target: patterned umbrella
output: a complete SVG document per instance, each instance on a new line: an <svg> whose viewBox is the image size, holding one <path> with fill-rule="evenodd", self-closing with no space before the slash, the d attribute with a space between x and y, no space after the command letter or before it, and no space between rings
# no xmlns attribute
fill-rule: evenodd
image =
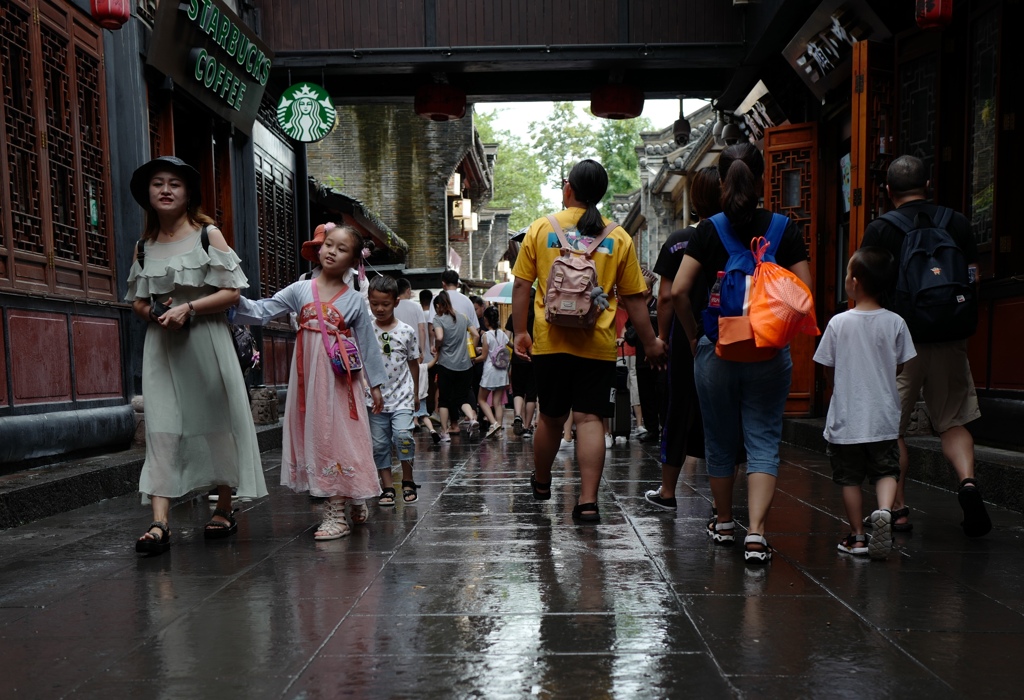
<svg viewBox="0 0 1024 700"><path fill-rule="evenodd" d="M502 282L493 286L484 293L483 298L495 303L508 304L512 304L512 294L513 282Z"/></svg>

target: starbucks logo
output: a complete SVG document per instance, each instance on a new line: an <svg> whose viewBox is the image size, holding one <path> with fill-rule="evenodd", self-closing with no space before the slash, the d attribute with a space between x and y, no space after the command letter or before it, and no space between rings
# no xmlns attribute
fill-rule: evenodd
<svg viewBox="0 0 1024 700"><path fill-rule="evenodd" d="M279 100L277 108L277 121L288 136L294 140L307 143L321 140L328 135L335 125L337 114L330 97L324 88L312 83L298 83L286 89Z"/></svg>

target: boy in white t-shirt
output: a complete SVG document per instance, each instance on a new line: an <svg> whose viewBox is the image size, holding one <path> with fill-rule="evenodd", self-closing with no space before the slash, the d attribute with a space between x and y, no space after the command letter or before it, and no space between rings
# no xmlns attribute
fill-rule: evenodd
<svg viewBox="0 0 1024 700"><path fill-rule="evenodd" d="M917 355L908 328L900 316L883 308L879 300L888 288L892 267L892 255L883 248L867 247L856 251L850 259L844 288L856 307L831 318L813 359L834 376L834 388L824 431L835 482L843 487L843 499L851 530L837 547L842 552L885 560L892 548L892 507L900 474L898 443L900 403L896 380L905 362ZM862 522L862 484L866 476L875 487L878 507ZM865 521L873 526L870 539L864 532Z"/></svg>

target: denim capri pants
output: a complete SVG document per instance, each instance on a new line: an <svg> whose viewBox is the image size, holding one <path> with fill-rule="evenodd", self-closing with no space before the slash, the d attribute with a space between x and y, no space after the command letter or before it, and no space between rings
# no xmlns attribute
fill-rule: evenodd
<svg viewBox="0 0 1024 700"><path fill-rule="evenodd" d="M777 477L783 416L791 382L792 363L789 348L780 349L774 358L760 362L737 362L724 360L715 355L715 345L705 336L698 342L695 360L695 384L700 403L704 426L707 470L710 477L729 478L735 473L737 447L742 444L747 450L747 473L766 473Z"/></svg>
<svg viewBox="0 0 1024 700"><path fill-rule="evenodd" d="M413 412L409 410L399 410L395 412L375 414L367 410L375 465L377 470L391 469L392 463L392 446L401 461L413 462L415 454L415 445L412 434L413 420Z"/></svg>

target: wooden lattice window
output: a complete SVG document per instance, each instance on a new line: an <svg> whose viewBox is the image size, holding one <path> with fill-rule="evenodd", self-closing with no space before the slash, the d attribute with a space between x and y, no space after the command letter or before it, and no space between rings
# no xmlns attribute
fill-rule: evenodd
<svg viewBox="0 0 1024 700"><path fill-rule="evenodd" d="M295 216L294 175L262 149L255 147L255 165L258 217L261 295L266 298L295 281L298 275L297 259L294 240Z"/></svg>
<svg viewBox="0 0 1024 700"><path fill-rule="evenodd" d="M82 13L50 0L10 0L0 5L0 121L3 125L0 154L4 175L0 191L0 287L71 296L113 300L115 295L109 192L108 154L101 31Z"/></svg>

